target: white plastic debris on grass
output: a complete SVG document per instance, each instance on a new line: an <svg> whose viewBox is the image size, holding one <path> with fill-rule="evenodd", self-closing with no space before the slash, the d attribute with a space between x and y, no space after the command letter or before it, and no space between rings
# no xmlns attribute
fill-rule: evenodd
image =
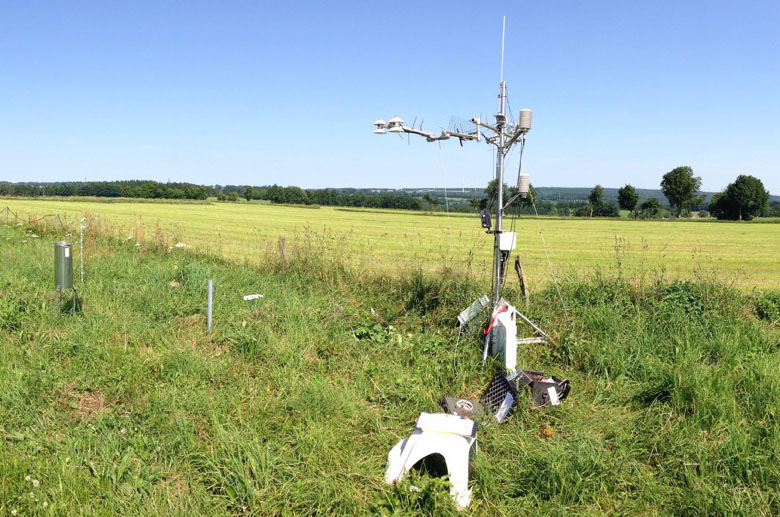
<svg viewBox="0 0 780 517"><path fill-rule="evenodd" d="M388 454L388 467L385 474L385 482L392 483L400 481L409 470L422 459L434 455L439 455L444 458L450 481L452 485L450 494L456 504L462 510L470 504L471 490L468 486L469 463L472 447L476 441L477 425L473 420L455 415L421 413L411 437L398 442Z"/></svg>
<svg viewBox="0 0 780 517"><path fill-rule="evenodd" d="M181 242L177 243L175 245L176 248L183 248L187 247L187 245Z"/></svg>
<svg viewBox="0 0 780 517"><path fill-rule="evenodd" d="M249 294L251 295L247 295L243 296L244 301L248 301L262 298L265 296L261 294Z"/></svg>

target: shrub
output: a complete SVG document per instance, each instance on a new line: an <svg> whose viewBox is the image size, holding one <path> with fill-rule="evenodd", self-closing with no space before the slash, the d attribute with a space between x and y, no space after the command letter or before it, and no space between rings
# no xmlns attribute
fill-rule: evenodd
<svg viewBox="0 0 780 517"><path fill-rule="evenodd" d="M755 300L755 311L757 316L761 319L772 321L780 320L780 292L776 292L774 293L768 293Z"/></svg>

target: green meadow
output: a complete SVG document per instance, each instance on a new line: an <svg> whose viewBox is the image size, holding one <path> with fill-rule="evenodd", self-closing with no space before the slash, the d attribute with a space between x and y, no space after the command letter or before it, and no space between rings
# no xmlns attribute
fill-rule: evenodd
<svg viewBox="0 0 780 517"><path fill-rule="evenodd" d="M156 239L183 243L198 250L243 263L261 264L271 255L278 253L278 238L284 237L287 248L307 247L371 271L396 271L418 267L431 272L445 268L489 276L492 240L481 228L475 215L323 207L315 208L239 203L98 202L86 200L21 200L8 198L0 202L0 210L7 206L22 218L59 214L71 222L88 215L91 225L125 238L149 241ZM780 286L780 224L766 224L706 221L637 221L625 219L537 218L520 217L514 224L518 235L518 247L533 290L540 288L551 279L551 270L560 277L586 274L619 265L627 277L638 279L660 268L669 279L690 279L704 274L744 288ZM508 217L506 230L514 223Z"/></svg>
<svg viewBox="0 0 780 517"><path fill-rule="evenodd" d="M257 206L73 204L71 214L100 213L102 224L126 224L142 213L145 225L178 226L191 248L177 248L149 229L143 243L90 228L85 251L85 282L75 279L83 305L75 309L67 292L61 306L54 291L52 244L74 230L50 223L0 225L0 493L0 513L11 515L225 515L336 514L455 515L444 480L414 473L396 487L382 482L388 450L409 434L420 411L436 411L442 395L477 398L499 365L480 366L482 336L475 326L456 346L455 315L485 290L479 279L437 265L436 253L454 251L421 236L461 228L475 239L474 219ZM524 393L514 414L503 424L482 420L470 476L474 500L465 515L636 514L651 515L780 514L780 292L737 288L703 275L675 281L658 265L666 256L689 257L681 272L689 274L696 255L683 243L644 252L649 261L643 282L634 282L614 258L612 231L624 229L657 243L667 234L719 237L730 257L739 253L725 242L746 238L741 232L773 232L772 225L741 225L543 220L549 243L561 254L563 228L582 245L599 239L605 249L585 253L594 264L612 259L611 267L561 278L560 295L548 284L541 286L524 312L552 335L553 343L521 347L519 365L572 380L572 394L558 407L536 409ZM358 240L344 241L345 254L323 253L319 245L291 247L286 256L263 252L266 240L306 233L305 225L335 227L349 235L359 219L372 231L372 243L395 243L388 252L378 249L370 270L352 257ZM192 248L230 218L257 263L245 264ZM206 333L206 283L213 278L216 288L213 333ZM429 271L379 261L407 255L419 253ZM767 258L751 263L752 273L776 280ZM65 202L14 205L65 211ZM521 299L510 281L506 296L519 305ZM523 221L530 240L536 221ZM243 294L264 294L260 300L244 301ZM580 256L570 244L566 256Z"/></svg>

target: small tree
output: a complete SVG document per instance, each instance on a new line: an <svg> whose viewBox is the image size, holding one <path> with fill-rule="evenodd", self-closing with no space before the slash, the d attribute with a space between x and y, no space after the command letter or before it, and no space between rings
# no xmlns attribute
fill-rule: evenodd
<svg viewBox="0 0 780 517"><path fill-rule="evenodd" d="M490 203L496 197L497 193L497 189L496 187L497 183L497 179L492 179L487 185L484 191L489 201L487 202ZM509 199L509 192L508 187L504 183L502 195L505 202Z"/></svg>
<svg viewBox="0 0 780 517"><path fill-rule="evenodd" d="M600 206L604 203L603 198L603 187L597 184L588 195L588 201L592 207L596 208Z"/></svg>
<svg viewBox="0 0 780 517"><path fill-rule="evenodd" d="M529 191L525 198L519 197L513 201L512 205L516 206L519 214L520 208L532 208L539 200L537 192L533 185L529 183ZM519 189L516 187L510 187L509 189L510 199L518 194L519 194Z"/></svg>
<svg viewBox="0 0 780 517"><path fill-rule="evenodd" d="M759 215L766 209L770 194L765 190L762 182L757 178L747 175L741 175L721 193L714 195L710 207L711 213L719 219L743 220L749 220Z"/></svg>
<svg viewBox="0 0 780 517"><path fill-rule="evenodd" d="M252 187L250 186L246 186L243 191L242 196L243 197L248 201L249 203L254 196L254 191Z"/></svg>
<svg viewBox="0 0 780 517"><path fill-rule="evenodd" d="M218 201L226 201L227 197L222 191L220 191L217 193L217 197Z"/></svg>
<svg viewBox="0 0 780 517"><path fill-rule="evenodd" d="M432 197L430 193L427 193L424 195L424 199L429 205L432 208L439 205L439 200L433 197Z"/></svg>
<svg viewBox="0 0 780 517"><path fill-rule="evenodd" d="M639 199L639 196L634 187L629 184L627 184L618 190L618 203L621 209L627 210L633 215Z"/></svg>
<svg viewBox="0 0 780 517"><path fill-rule="evenodd" d="M684 206L694 199L695 193L701 188L701 178L693 176L692 168L688 166L682 166L674 169L663 176L660 186L663 193L667 198L670 204L677 209L677 216L680 217Z"/></svg>
<svg viewBox="0 0 780 517"><path fill-rule="evenodd" d="M237 192L233 191L228 194L228 201L233 202L239 201L238 200L238 196Z"/></svg>
<svg viewBox="0 0 780 517"><path fill-rule="evenodd" d="M640 208L643 212L645 218L655 217L658 213L660 208L660 204L657 198L652 197L640 204Z"/></svg>

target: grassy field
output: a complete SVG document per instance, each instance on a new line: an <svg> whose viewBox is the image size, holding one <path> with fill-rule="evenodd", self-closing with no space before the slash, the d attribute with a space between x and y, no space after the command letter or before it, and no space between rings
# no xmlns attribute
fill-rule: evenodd
<svg viewBox="0 0 780 517"><path fill-rule="evenodd" d="M470 279L440 271L427 275L405 270L370 272L305 248L290 253L287 265L271 255L260 267L236 264L207 254L92 235L87 248L86 282L79 284L82 312L58 314L53 285L51 242L64 237L62 230L0 224L0 415L0 512L6 515L141 514L148 515L277 514L454 514L446 489L440 480L416 475L395 488L382 483L388 449L409 434L420 411L435 411L441 395L477 397L497 367L479 368L481 339L475 332L462 339L454 370L454 316L482 290ZM523 399L517 412L503 424L482 423L471 475L474 497L467 515L634 514L778 514L780 507L780 293L757 294L706 282L670 282L656 269L642 287L624 282L616 269L592 278L562 281L568 318L552 289L542 290L526 313L555 336L554 344L520 349L519 365L572 379L573 392L561 406L539 410ZM216 283L215 330L210 336L205 331L205 285L209 278ZM440 218L399 215L398 219L442 223ZM708 228L714 224L656 225L662 227ZM242 294L263 293L263 299L245 303ZM238 217L246 207L217 208ZM270 215L301 213L275 208Z"/></svg>
<svg viewBox="0 0 780 517"><path fill-rule="evenodd" d="M308 247L374 271L401 270L414 266L436 271L443 266L480 273L489 272L492 241L480 228L476 216L336 208L308 208L239 203L153 203L2 199L0 210L7 206L21 216L53 214L68 214L72 220L88 215L98 217L101 227L112 228L118 235L152 239L157 235L174 242L178 241L221 257L259 264L269 255L277 253L277 239L283 235L290 247ZM636 278L661 267L669 278L690 278L704 274L744 287L780 287L780 224L762 224L680 221L591 220L570 218L522 218L517 221L518 243L532 288L539 289L551 279L540 230L545 240L553 270L560 276L588 273L620 264L627 275Z"/></svg>

